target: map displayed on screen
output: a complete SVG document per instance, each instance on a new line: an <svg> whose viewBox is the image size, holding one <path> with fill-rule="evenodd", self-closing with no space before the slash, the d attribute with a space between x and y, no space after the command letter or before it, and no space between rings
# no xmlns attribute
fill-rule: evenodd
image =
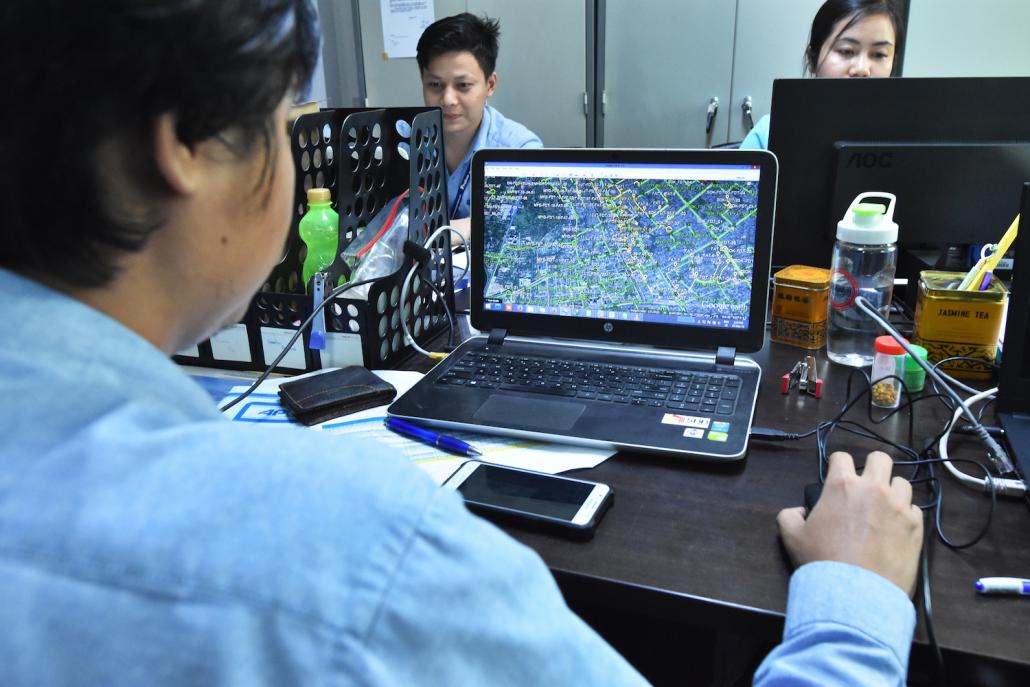
<svg viewBox="0 0 1030 687"><path fill-rule="evenodd" d="M698 168L691 178L668 178L652 172L634 179L626 174L603 176L591 173L548 176L487 174L485 178L485 308L522 312L676 323L742 329L748 324L754 255L758 187L757 172L724 179Z"/></svg>

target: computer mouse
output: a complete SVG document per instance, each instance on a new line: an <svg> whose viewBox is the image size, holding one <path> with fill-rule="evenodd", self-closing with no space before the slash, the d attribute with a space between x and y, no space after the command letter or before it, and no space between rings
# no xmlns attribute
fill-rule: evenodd
<svg viewBox="0 0 1030 687"><path fill-rule="evenodd" d="M823 484L817 482L815 483L810 483L804 487L804 496L803 494L804 505L809 514L812 511L821 494L823 488Z"/></svg>

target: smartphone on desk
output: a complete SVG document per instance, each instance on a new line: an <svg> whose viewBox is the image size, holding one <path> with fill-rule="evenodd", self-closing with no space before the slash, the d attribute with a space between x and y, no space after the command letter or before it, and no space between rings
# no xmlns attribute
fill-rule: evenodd
<svg viewBox="0 0 1030 687"><path fill-rule="evenodd" d="M548 528L555 528L572 536L591 537L600 519L613 500L613 489L605 484L473 461L465 462L443 485L461 493L470 509L484 516Z"/></svg>

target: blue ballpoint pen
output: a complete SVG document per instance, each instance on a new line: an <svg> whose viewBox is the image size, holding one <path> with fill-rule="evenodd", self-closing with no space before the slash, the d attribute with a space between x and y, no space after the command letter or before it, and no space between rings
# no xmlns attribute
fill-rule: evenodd
<svg viewBox="0 0 1030 687"><path fill-rule="evenodd" d="M481 451L462 441L404 421L394 417L387 417L383 424L389 429L398 433L430 444L447 451L461 455L470 456L482 455Z"/></svg>

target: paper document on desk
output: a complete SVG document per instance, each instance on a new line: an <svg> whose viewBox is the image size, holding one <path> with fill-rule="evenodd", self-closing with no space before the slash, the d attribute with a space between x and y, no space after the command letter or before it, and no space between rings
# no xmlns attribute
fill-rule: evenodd
<svg viewBox="0 0 1030 687"><path fill-rule="evenodd" d="M591 468L613 455L615 451L560 444L553 444L467 432L457 432L450 435L472 445L483 453L477 460L503 465L553 474L569 470ZM430 445L421 443L386 429L383 422L387 416L386 404L312 426L312 430L344 435L352 434L397 450L424 469L438 484L442 484L468 458L449 453ZM297 377L266 380L245 400L224 413L234 421L266 424L297 425L279 403L278 385ZM412 387L423 375L415 371L375 370L375 374L394 386L400 396ZM223 405L247 389L246 384L232 388L230 394L218 405Z"/></svg>
<svg viewBox="0 0 1030 687"><path fill-rule="evenodd" d="M593 468L615 453L613 451L587 448L561 444L554 444L466 432L454 432L447 435L472 445L483 453L475 460L552 474L574 469ZM399 451L425 470L440 485L469 458L452 454L431 445L418 442L389 430L382 424L387 416L384 407L366 411L325 423L318 428L333 434L353 434L376 441Z"/></svg>

